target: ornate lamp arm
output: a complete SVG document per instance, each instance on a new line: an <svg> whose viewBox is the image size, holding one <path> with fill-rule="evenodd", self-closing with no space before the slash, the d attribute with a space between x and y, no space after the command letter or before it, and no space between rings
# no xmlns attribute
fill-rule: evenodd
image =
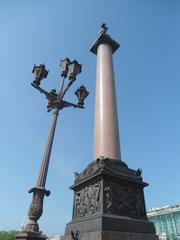
<svg viewBox="0 0 180 240"><path fill-rule="evenodd" d="M53 99L55 100L55 96L54 99L51 93L52 92L48 92L41 88L41 87L34 85L36 84L31 83L31 85L35 88L41 93L43 93L46 97L47 99L52 100L50 99L54 100Z"/></svg>
<svg viewBox="0 0 180 240"><path fill-rule="evenodd" d="M58 95L57 100L60 101L62 100L67 91L73 83L74 81L75 80L70 80L68 84L65 89L61 92L60 90L60 93Z"/></svg>
<svg viewBox="0 0 180 240"><path fill-rule="evenodd" d="M71 107L84 109L84 107L80 105L69 102L62 100L61 101L61 102L64 108L65 107Z"/></svg>

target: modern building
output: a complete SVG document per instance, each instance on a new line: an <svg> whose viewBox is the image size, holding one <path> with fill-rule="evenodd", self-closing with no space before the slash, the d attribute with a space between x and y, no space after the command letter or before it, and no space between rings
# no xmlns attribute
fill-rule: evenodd
<svg viewBox="0 0 180 240"><path fill-rule="evenodd" d="M159 239L164 240L179 240L180 238L180 204L176 205L170 206L166 206L161 208L154 208L148 211L147 214L148 217L150 221L152 221L154 224L156 229L156 233L159 235Z"/></svg>

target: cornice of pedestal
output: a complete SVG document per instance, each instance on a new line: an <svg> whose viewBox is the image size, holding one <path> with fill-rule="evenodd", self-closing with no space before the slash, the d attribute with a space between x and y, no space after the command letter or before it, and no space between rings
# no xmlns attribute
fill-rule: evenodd
<svg viewBox="0 0 180 240"><path fill-rule="evenodd" d="M107 34L103 33L101 33L98 37L97 39L90 49L91 52L95 54L97 54L97 49L99 45L104 44L109 44L112 48L112 53L114 53L120 46L120 44L119 44L114 40Z"/></svg>

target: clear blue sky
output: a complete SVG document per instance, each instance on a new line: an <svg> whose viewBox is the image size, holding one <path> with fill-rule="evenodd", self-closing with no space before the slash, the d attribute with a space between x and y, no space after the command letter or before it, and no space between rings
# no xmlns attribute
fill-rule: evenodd
<svg viewBox="0 0 180 240"><path fill-rule="evenodd" d="M1 191L0 204L0 230L18 229L22 223L23 219L27 222L27 210L31 201L32 195L27 193L28 188L35 186L50 122L51 114L46 113L46 100L30 86L33 77L31 70L34 64L45 63L50 72L48 78L43 81L43 88L50 89L59 87L59 59L67 57L77 60L83 64L83 70L66 98L76 102L73 92L82 83L87 86L90 94L86 102L86 110L66 109L60 113L54 143L47 182L47 189L51 189L51 195L44 202L44 214L39 222L41 230L48 235L59 235L64 233L65 224L71 220L73 194L68 188L74 181L73 171L82 171L92 159L93 151L93 123L96 56L89 52L89 48L96 38L97 33L102 22L106 22L110 29L109 34L121 44L121 48L114 54L114 64L117 92L118 109L122 155L123 160L132 168L143 168L143 177L150 185L145 191L147 209L180 202L180 91L180 1L162 0L135 0L91 0L87 1L81 0L70 1L62 0L0 0L0 97L1 107L0 130L0 187Z"/></svg>

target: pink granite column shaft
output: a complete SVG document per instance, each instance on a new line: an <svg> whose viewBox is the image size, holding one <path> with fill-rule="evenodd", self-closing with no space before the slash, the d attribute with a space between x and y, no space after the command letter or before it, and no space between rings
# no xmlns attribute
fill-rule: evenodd
<svg viewBox="0 0 180 240"><path fill-rule="evenodd" d="M120 148L119 137L118 118L117 113L116 96L115 87L113 67L112 54L112 46L108 43L101 43L97 48L97 57L96 80L96 88L95 111L95 115L94 138L94 161L101 156L118 160L121 160Z"/></svg>

